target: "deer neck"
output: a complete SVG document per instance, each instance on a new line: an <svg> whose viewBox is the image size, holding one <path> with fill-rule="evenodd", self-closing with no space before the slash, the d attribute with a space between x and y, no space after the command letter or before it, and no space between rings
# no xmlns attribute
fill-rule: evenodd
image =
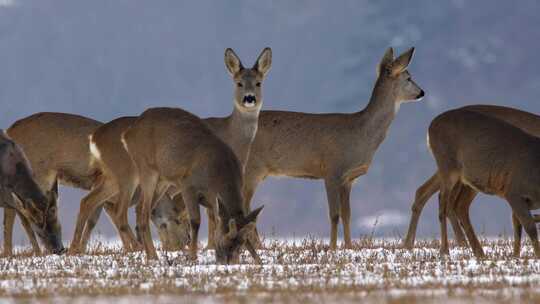
<svg viewBox="0 0 540 304"><path fill-rule="evenodd" d="M228 143L242 165L243 168L248 160L251 144L257 132L259 111L247 112L243 112L235 107L231 115L227 118L228 122L228 127L227 129L229 142Z"/></svg>
<svg viewBox="0 0 540 304"><path fill-rule="evenodd" d="M362 128L362 133L367 134L370 138L370 142L375 146L372 148L376 149L384 139L391 124L399 108L399 104L396 103L397 96L394 92L391 81L384 81L379 78L375 85L369 102L365 109L357 113L356 112L358 127ZM362 117L359 120L358 117Z"/></svg>

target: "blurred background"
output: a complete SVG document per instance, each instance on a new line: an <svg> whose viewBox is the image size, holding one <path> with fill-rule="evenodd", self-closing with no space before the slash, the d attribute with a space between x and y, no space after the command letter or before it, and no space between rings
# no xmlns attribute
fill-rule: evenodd
<svg viewBox="0 0 540 304"><path fill-rule="evenodd" d="M409 69L415 80L428 94L423 101L402 106L385 140L376 154L368 174L358 179L352 194L354 238L373 233L378 236L404 236L415 191L435 170L435 162L425 146L426 131L431 119L445 110L469 104L485 103L512 106L536 113L540 112L539 5L536 0L513 1L359 1L285 0L267 1L245 0L236 1L36 0L0 0L0 128L7 128L16 120L39 111L54 111L76 113L105 122L120 116L138 114L150 106L178 106L193 112L202 117L227 115L231 112L233 84L223 64L223 52L226 47L233 47L245 65L251 65L265 46L273 48L273 66L264 84L264 108L308 112L351 112L360 110L367 104L375 78L376 66L387 47L392 45L399 53L415 45L417 52ZM258 189L252 205L266 204L259 222L259 229L268 236L299 237L309 234L319 237L329 237L326 196L322 181L270 177ZM472 215L478 232L488 236L511 233L510 211L506 203L497 198L480 195L473 206ZM63 187L61 191L60 208L64 239L71 240L80 199L85 192ZM425 237L438 237L437 205L435 196L427 205L419 226L419 235ZM107 217L102 216L97 230L103 237L117 237ZM18 224L15 239L20 244L26 244L27 240Z"/></svg>

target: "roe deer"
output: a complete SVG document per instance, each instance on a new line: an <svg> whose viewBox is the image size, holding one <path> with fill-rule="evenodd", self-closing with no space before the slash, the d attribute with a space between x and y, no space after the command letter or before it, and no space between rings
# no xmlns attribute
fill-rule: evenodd
<svg viewBox="0 0 540 304"><path fill-rule="evenodd" d="M513 212L531 239L536 257L540 257L540 250L535 222L529 210L540 208L540 192L537 187L540 182L540 139L502 120L474 111L459 109L446 112L436 117L431 123L428 133L428 143L437 164L440 189L439 219L441 227L441 254L449 254L446 221L448 210L454 210L476 257L483 257L483 250L474 232L469 216L469 206L477 191L501 197L508 202ZM467 199L457 200L458 191L453 190L464 185L468 186L472 194Z"/></svg>
<svg viewBox="0 0 540 304"><path fill-rule="evenodd" d="M534 136L540 137L540 116L527 112L509 107L490 105L473 105L460 108L464 110L474 111L503 120L513 125ZM419 218L425 205L433 194L440 190L440 184L437 172L416 190L415 199L412 208L412 213L407 235L403 243L403 246L410 249L414 246L415 237ZM452 195L459 201L466 200L473 200L476 192L468 186L464 185L453 190L458 192ZM465 245L465 237L455 215L450 209L449 211L449 218L459 244ZM519 256L520 248L521 229L519 227L517 220L512 222L517 225L514 230L516 237L514 241L514 255Z"/></svg>
<svg viewBox="0 0 540 304"><path fill-rule="evenodd" d="M102 205L105 204L105 209L120 235L125 251L137 250L139 244L128 223L127 212L128 207L136 204L139 200L139 196L134 194L137 189L136 184L136 170L129 156L121 143L121 135L138 117L122 117L97 127L89 137L90 143L90 167L99 173L92 189L82 200L69 253L76 254L85 250L85 244L83 240L88 238L100 214ZM187 234L188 229L186 220L180 221L181 209L177 210L173 201L167 196L162 197L152 215L153 222L158 230L164 249L169 250L181 249L188 241L189 236ZM134 184L136 188L128 188ZM93 221L90 225L89 220Z"/></svg>
<svg viewBox="0 0 540 304"><path fill-rule="evenodd" d="M283 176L324 179L328 200L331 229L330 247L335 250L337 243L337 231L339 219L343 221L345 247L351 248L350 223L350 207L349 198L352 184L355 179L367 173L374 154L384 139L401 103L410 100L418 99L424 96L424 91L412 80L407 68L413 56L414 47L394 60L393 49L389 47L378 66L378 74L370 101L364 110L350 114L314 114L279 111L261 111L258 131L252 146L245 173L244 195L248 206L258 184L268 176Z"/></svg>
<svg viewBox="0 0 540 304"><path fill-rule="evenodd" d="M58 183L86 190L91 189L99 172L90 167L91 156L88 141L89 134L103 124L95 120L74 114L45 112L31 115L16 122L7 131L12 137L24 150L33 169L36 181L39 186L46 194L49 207L49 218L59 240L61 240L61 231L60 224L57 219L57 211ZM172 224L174 220L169 210L174 203L170 201L164 200L158 204L157 209L163 208L163 212L158 212L152 218L154 224L159 228L160 238L165 234L169 240L174 236L178 239L185 233L183 227L177 228ZM15 217L15 210L6 209L4 222L5 248L11 250L13 224ZM21 217L22 224L33 244L38 245L33 236L27 228L25 219ZM97 222L97 218L92 218L88 223L93 227ZM85 234L84 245L90 236ZM164 221L170 224L164 229L163 223Z"/></svg>
<svg viewBox="0 0 540 304"><path fill-rule="evenodd" d="M48 218L48 206L47 199L33 178L33 173L30 165L22 149L2 130L0 130L0 207L4 208L6 212L16 212L20 214L22 223L25 230L29 236L34 250L36 254L41 253L33 232L36 231L38 235L47 249L56 254L62 253L63 249L62 243L54 227L54 221ZM12 243L11 234L4 233L4 255L12 255Z"/></svg>
<svg viewBox="0 0 540 304"><path fill-rule="evenodd" d="M271 66L271 48L264 48L252 68L245 68L238 57L231 48L227 48L224 57L225 64L233 80L235 88L233 101L234 105L232 114L226 117L216 118L208 118L204 121L207 125L219 138L230 146L240 161L243 170L249 154L249 150L257 129L258 117L262 104L262 83ZM124 131L135 121L136 117L126 117L111 121L95 131L91 139L95 163L99 171L104 173L103 179L111 179L109 183L119 185L115 190L104 187L94 190L84 198L85 211L80 213L81 221L78 222L73 242L79 242L80 237L88 214L81 214L96 209L94 218L98 218L101 208L95 206L102 204L105 198L116 194L121 189L119 196L116 216L123 219L117 219L117 226L125 246L133 241L133 236L127 225L127 208L135 191L133 185L136 178L134 166L120 142L120 134ZM209 210L209 248L214 246L214 216L211 208ZM181 196L177 195L174 199L178 205L172 208L171 212L180 210L184 203ZM100 192L103 189L107 189L109 193ZM85 234L89 232L85 229Z"/></svg>
<svg viewBox="0 0 540 304"><path fill-rule="evenodd" d="M190 258L197 259L198 230L200 225L200 216L199 203L209 208L219 209L219 227L216 238L216 258L219 263L233 263L241 246L245 244L255 260L260 263L260 258L247 238L248 234L252 231L257 217L262 207L248 214L243 201L242 190L243 179L241 165L231 148L221 140L196 116L183 110L174 108L154 108L145 111L129 129L122 136L123 144L137 167L142 197L141 210L137 215L137 223L148 259L156 259L157 255L151 238L148 222L153 203L158 199L170 188L177 193L182 193L191 226Z"/></svg>

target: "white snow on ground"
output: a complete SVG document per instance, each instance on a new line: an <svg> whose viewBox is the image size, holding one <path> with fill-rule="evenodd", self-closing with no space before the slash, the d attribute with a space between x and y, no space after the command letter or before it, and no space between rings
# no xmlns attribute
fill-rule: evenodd
<svg viewBox="0 0 540 304"><path fill-rule="evenodd" d="M96 254L76 256L47 256L31 257L22 255L0 259L0 297L27 296L118 295L171 294L176 296L195 295L201 296L226 293L241 294L248 292L265 293L288 292L365 292L369 294L383 291L387 296L436 291L445 294L459 290L470 290L508 294L531 293L540 294L540 261L527 258L511 258L511 241L497 239L486 241L484 248L488 256L486 260L478 260L470 256L470 251L462 248L453 248L449 258L441 258L436 247L429 243L424 247L418 247L411 251L400 249L395 241L381 240L360 242L355 250L340 250L334 253L317 240L305 240L300 243L273 241L267 242L267 249L259 251L264 262L262 266L251 264L251 257L245 253L240 265L216 265L213 250L200 251L197 263L187 261L183 252L161 252L159 261L147 262L142 252L123 254L114 243L112 249L102 245ZM532 257L532 249L526 245L521 256Z"/></svg>

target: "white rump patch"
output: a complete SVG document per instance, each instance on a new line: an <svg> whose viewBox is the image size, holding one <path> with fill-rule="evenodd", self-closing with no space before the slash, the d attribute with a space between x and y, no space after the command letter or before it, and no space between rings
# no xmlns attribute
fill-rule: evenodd
<svg viewBox="0 0 540 304"><path fill-rule="evenodd" d="M93 134L89 135L90 147L90 151L92 156L97 159L100 160L101 160L101 154L96 144L93 140Z"/></svg>
<svg viewBox="0 0 540 304"><path fill-rule="evenodd" d="M127 152L129 152L128 145L126 141L125 140L124 134L126 133L122 133L121 137L121 141L124 148Z"/></svg>

